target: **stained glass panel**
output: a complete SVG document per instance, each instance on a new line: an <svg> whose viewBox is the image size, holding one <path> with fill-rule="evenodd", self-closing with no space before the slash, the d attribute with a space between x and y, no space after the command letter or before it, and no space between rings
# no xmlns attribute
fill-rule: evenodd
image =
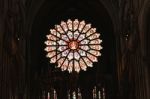
<svg viewBox="0 0 150 99"><path fill-rule="evenodd" d="M93 62L98 62L97 56L101 56L100 50L102 49L102 46L100 45L102 42L99 37L100 37L100 33L98 33L96 32L96 28L92 28L91 25L92 24L86 24L86 22L84 20L80 22L77 18L73 21L69 19L67 22L62 21L60 24L61 25L55 25L55 27L54 29L50 29L50 34L46 35L47 39L45 42L46 46L45 50L47 53L46 57L50 58L50 63L57 63L58 65L57 67L61 68L62 71L67 70L70 72L74 71L79 72L82 70L86 71L87 69L87 67L93 67Z"/></svg>

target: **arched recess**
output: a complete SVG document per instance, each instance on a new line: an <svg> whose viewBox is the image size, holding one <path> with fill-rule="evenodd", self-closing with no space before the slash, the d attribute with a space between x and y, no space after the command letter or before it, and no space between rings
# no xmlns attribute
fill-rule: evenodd
<svg viewBox="0 0 150 99"><path fill-rule="evenodd" d="M97 27L97 31L101 33L101 37L103 40L103 44L102 44L104 48L102 51L102 57L99 57L99 61L98 63L94 63L95 66L84 73L82 71L82 75L81 80L83 82L81 86L88 87L86 86L91 86L91 87L96 83L101 81L99 80L105 80L108 86L106 87L110 90L108 92L110 96L107 96L111 98L115 97L116 87L117 82L115 77L117 77L116 74L117 67L116 64L116 27L115 22L119 22L117 21L113 22L115 20L112 14L109 13L108 9L112 9L110 7L108 8L105 7L103 2L96 0L94 1L85 1L87 0L79 1L69 0L63 1L59 1L55 0L55 1L46 0L42 2L42 4L39 3L40 7L37 7L36 11L31 18L30 20L30 16L28 22L29 20L28 26L30 49L29 56L30 62L31 74L38 76L39 76L44 72L42 71L46 72L47 68L51 67L53 69L56 64L50 64L48 63L48 59L45 58L46 53L44 51L44 46L45 48L44 42L49 31L49 28L54 28L54 24L59 24L61 20L65 21L69 18L73 19L77 18L80 20L84 19L85 21L93 24L93 27ZM91 81L93 80L97 80L99 81L89 82L87 85L85 84L87 80ZM101 74L98 76L94 76L97 75L95 71L96 71ZM88 77L91 79L82 79L83 77L88 78ZM85 97L91 97L86 95L85 95ZM110 83L111 80L111 85Z"/></svg>
<svg viewBox="0 0 150 99"><path fill-rule="evenodd" d="M29 36L31 35L31 30L33 22L33 21L39 10L46 0L33 0L28 3L27 15L26 19L27 17L26 24L26 30L25 28L28 37ZM108 13L109 14L113 24L113 26L116 36L119 36L120 24L120 20L118 20L119 18L118 9L113 3L108 0L94 0L97 1L98 5L99 3L101 4L105 7ZM51 0L51 2L50 0L51 4L58 3L58 4L60 3L59 0ZM75 0L70 0L75 2L77 1ZM86 3L86 0L82 0L85 1Z"/></svg>

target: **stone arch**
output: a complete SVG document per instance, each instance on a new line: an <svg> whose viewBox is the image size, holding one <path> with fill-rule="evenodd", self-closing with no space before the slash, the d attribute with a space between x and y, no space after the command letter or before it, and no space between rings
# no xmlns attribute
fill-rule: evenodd
<svg viewBox="0 0 150 99"><path fill-rule="evenodd" d="M37 43L36 40L40 40L36 38L32 38L32 37L34 37L35 35L39 35L39 37L38 38L40 38L41 41L41 38L40 37L42 37L43 40L43 37L45 37L45 34L41 34L44 33L42 32L43 33L37 31L39 29L38 27L40 26L37 26L36 22L40 20L43 20L41 18L39 18L40 15L42 15L45 16L45 14L39 14L39 11L41 10L43 5L44 5L45 8L45 6L44 3L46 2L46 0L43 0L42 3L40 4L41 3L37 4L37 7L36 4L35 5L33 4L35 6L35 8L33 7L34 10L36 11L34 13L31 13L32 11L30 12L32 15L31 15L31 17L28 16L28 23L27 24L28 24L27 30L28 32L27 31L29 38L31 38L31 39L29 39L29 41L28 41L31 45L29 45L30 46L30 48L33 48L32 52L29 52L30 53L30 56L29 56L30 58L29 59L31 61L31 59L34 59L34 57L36 58L38 58L36 57L37 54L40 54L38 53L37 52L35 53L34 49L35 50L35 48L39 48L39 47L34 47L32 45L36 45ZM118 31L119 25L118 24L119 24L119 21L117 21L118 18L117 17L118 14L117 14L117 11L116 10L114 10L115 8L114 9L112 3L106 2L104 0L99 0L99 1L97 0L97 2L96 3L98 2L98 4L96 4L96 5L99 5L101 7L100 5L103 5L104 6L104 8L106 10L107 13L107 17L109 16L109 19L111 21L111 29L110 28L108 29L109 31L112 30L112 34L111 35L113 35L114 36L114 38L116 38L117 35L117 33L119 33L119 32L117 32ZM100 9L98 10L98 9L95 9L94 11L96 10L96 14L94 15L95 18L97 16L97 14L99 14L100 13L100 14L103 14L103 13L100 13L102 10L101 10ZM51 5L51 6L55 6L55 2L49 1L50 5L49 6ZM38 61L33 60L32 62L35 62L35 63L31 63L31 65L35 65L36 62L38 62ZM109 56L112 56L111 58L114 59L113 62L116 61L115 58L113 57L113 55L109 55ZM108 44L108 43L110 43L110 41L107 41L107 44L105 45L110 46L111 44ZM47 11L47 9L46 10L42 10L41 12L45 13L45 12L48 13L46 12ZM31 42L31 39L35 42L34 44L31 44L32 42ZM107 34L107 38L109 38L110 34L109 33ZM116 51L113 50L113 52L109 52L114 54ZM107 18L103 18L103 20L107 20ZM51 24L57 24L51 21L52 23ZM105 27L110 27L110 26L105 25ZM43 47L43 42L42 43L40 42ZM49 14L48 15L51 15L51 13ZM111 78L110 79L108 78L108 80L110 80ZM89 6L86 6L86 7L89 7ZM53 20L53 18L50 19ZM41 33L40 35L38 33ZM115 41L115 39L112 40ZM114 49L115 49L115 46L114 46ZM39 64L36 64L36 66ZM91 9L90 11L92 11ZM108 65L107 63L106 65ZM31 68L33 68L32 66ZM53 14L54 12L52 13ZM108 24L105 22L105 23ZM109 81L106 81L109 82ZM102 3L102 2L104 2ZM101 3L99 4L99 3ZM107 5L107 4L109 4ZM52 10L52 11L54 11ZM37 17L39 17L37 18ZM43 51L43 49L42 50ZM34 52L32 53L32 52ZM40 53L42 53L40 52ZM45 56L44 57L45 58ZM99 65L97 64L97 65ZM93 78L91 77L91 78ZM57 2L57 1L56 1ZM50 2L51 2L51 3ZM91 3L90 4L91 4ZM95 4L94 4L95 5ZM99 7L98 7L99 8ZM88 9L88 8L87 8ZM50 9L49 9L50 10ZM72 9L71 9L72 10ZM61 11L62 11L62 10ZM109 11L108 10L109 10ZM47 15L47 14L46 14ZM50 17L49 18L50 18ZM118 26L117 25L118 25ZM110 29L110 30L109 29ZM43 30L42 30L43 31ZM47 31L46 31L47 32ZM35 39L35 40L34 40ZM106 48L107 49L107 48ZM114 53L113 53L114 52ZM35 55L35 56L34 56ZM117 55L116 55L117 56ZM42 56L43 57L43 56ZM43 62L44 63L44 62ZM116 63L116 62L115 62ZM43 65L43 64L42 64ZM115 67L116 68L116 67Z"/></svg>

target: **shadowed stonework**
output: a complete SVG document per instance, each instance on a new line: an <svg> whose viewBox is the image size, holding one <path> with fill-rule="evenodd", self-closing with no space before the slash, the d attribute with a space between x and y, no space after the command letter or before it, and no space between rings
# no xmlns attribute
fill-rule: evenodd
<svg viewBox="0 0 150 99"><path fill-rule="evenodd" d="M0 0L0 99L150 99L150 48L150 5L150 0Z"/></svg>

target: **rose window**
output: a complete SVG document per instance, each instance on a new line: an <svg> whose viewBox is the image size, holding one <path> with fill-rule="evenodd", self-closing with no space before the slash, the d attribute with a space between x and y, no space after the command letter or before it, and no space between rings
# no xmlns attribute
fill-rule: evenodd
<svg viewBox="0 0 150 99"><path fill-rule="evenodd" d="M96 32L96 28L92 28L91 25L92 24L86 24L85 21L83 21L79 22L77 18L73 21L69 19L67 22L62 21L60 25L55 25L55 27L54 29L50 29L50 34L47 35L47 41L45 41L46 46L45 50L47 53L46 57L50 58L50 63L55 63L59 64L57 66L59 69L60 67L62 71L68 70L69 72L69 73L73 71L79 72L81 70L87 71L87 67L93 67L93 62L98 62L97 56L101 56L100 50L102 49L101 45L102 40L100 40L100 33L98 33Z"/></svg>

